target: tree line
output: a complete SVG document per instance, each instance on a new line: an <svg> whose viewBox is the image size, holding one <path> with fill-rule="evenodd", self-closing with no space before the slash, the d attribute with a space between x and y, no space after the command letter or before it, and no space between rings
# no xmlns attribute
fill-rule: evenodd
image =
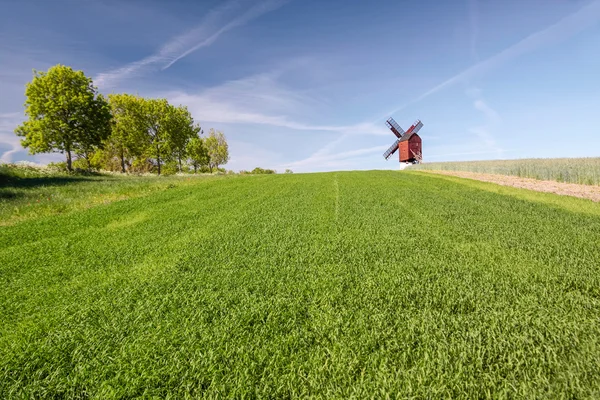
<svg viewBox="0 0 600 400"><path fill-rule="evenodd" d="M228 145L224 134L211 128L206 136L185 105L174 106L165 99L146 98L130 94L111 94L105 96L98 92L91 79L82 72L60 64L46 71L34 71L33 80L26 85L25 115L27 119L14 130L17 135L23 138L20 143L32 153L59 152L66 154L66 169L73 172L74 166L82 166L89 170L98 169L126 172L155 172L160 175L166 168L180 172L193 168L194 172L203 171L213 172L229 161Z"/></svg>

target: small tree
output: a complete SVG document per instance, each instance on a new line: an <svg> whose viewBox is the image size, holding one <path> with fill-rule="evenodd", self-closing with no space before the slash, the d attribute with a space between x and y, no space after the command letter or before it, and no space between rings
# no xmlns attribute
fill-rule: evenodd
<svg viewBox="0 0 600 400"><path fill-rule="evenodd" d="M169 159L169 133L171 113L171 108L166 99L141 99L140 126L144 133L144 155L155 160L157 168L157 174L161 175L161 166L165 159Z"/></svg>
<svg viewBox="0 0 600 400"><path fill-rule="evenodd" d="M194 121L186 106L181 106L177 107L169 106L168 123L169 123L168 132L168 138L169 148L172 155L177 161L178 167L178 171L182 172L182 162L186 157L186 153L188 144L192 139L197 137L200 131L200 127L194 123Z"/></svg>
<svg viewBox="0 0 600 400"><path fill-rule="evenodd" d="M67 170L72 171L72 159L73 153L78 154L86 159L89 168L89 158L94 149L101 147L103 142L110 135L110 124L111 116L108 104L93 85L91 78L86 77L82 71L75 71L71 68L60 64L50 68L47 72L34 71L34 79L26 85L25 115L29 118L14 130L16 134L24 138L20 143L33 154L47 152L60 152L66 154Z"/></svg>
<svg viewBox="0 0 600 400"><path fill-rule="evenodd" d="M212 174L213 169L218 169L220 165L226 164L229 160L229 156L228 145L225 137L223 133L219 131L215 132L214 128L211 128L208 136L205 143L208 151L209 157L209 168Z"/></svg>
<svg viewBox="0 0 600 400"><path fill-rule="evenodd" d="M145 137L147 133L144 129L145 124L144 119L144 108L145 100L137 96L126 94L110 94L108 97L112 115L112 131L110 136L105 144L106 152L106 158L118 157L121 168L121 172L126 172L126 166L131 165L133 156L140 156L143 152Z"/></svg>
<svg viewBox="0 0 600 400"><path fill-rule="evenodd" d="M204 166L208 166L209 162L209 157L207 147L205 146L204 139L197 136L190 140L187 146L187 154L189 158L190 162L194 168L194 173L197 173L198 169Z"/></svg>

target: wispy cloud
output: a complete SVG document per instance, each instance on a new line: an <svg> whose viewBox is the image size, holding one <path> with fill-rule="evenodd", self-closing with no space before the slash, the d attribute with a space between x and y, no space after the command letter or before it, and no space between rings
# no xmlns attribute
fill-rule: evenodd
<svg viewBox="0 0 600 400"><path fill-rule="evenodd" d="M477 45L479 33L479 9L478 0L468 0L469 17L470 37L469 36L470 41L469 45L472 59L476 62L479 61L479 57L477 49Z"/></svg>
<svg viewBox="0 0 600 400"><path fill-rule="evenodd" d="M14 130L19 123L24 119L21 113L4 113L0 115L0 146L9 149L0 154L0 162L8 163L13 161L13 155L18 152L23 151L23 149L20 144L20 140L21 138L15 135Z"/></svg>
<svg viewBox="0 0 600 400"><path fill-rule="evenodd" d="M599 23L600 21L600 1L596 0L588 4L577 11L563 18L556 23L544 29L534 33L499 53L481 62L474 65L425 92L416 98L404 104L397 107L384 115L391 115L442 90L459 82L463 82L485 73L513 59L542 47L553 44L571 37L586 29Z"/></svg>
<svg viewBox="0 0 600 400"><path fill-rule="evenodd" d="M198 93L187 93L182 91L164 92L159 95L166 97L174 104L185 104L200 121L235 124L251 124L268 125L296 130L320 132L338 132L344 135L382 135L387 134L384 127L380 127L370 123L365 123L346 125L313 124L302 122L310 119L315 110L319 105L318 100L282 85L277 81L278 71L250 76L243 79L230 81L218 86L207 89Z"/></svg>
<svg viewBox="0 0 600 400"><path fill-rule="evenodd" d="M482 113L485 118L485 123L482 125L469 128L469 132L475 135L479 140L480 146L484 149L483 152L495 152L499 157L503 154L504 150L498 143L493 133L496 129L501 121L499 113L488 104L483 97L481 89L477 88L471 88L466 91L467 95L473 98L473 105L474 109Z"/></svg>
<svg viewBox="0 0 600 400"><path fill-rule="evenodd" d="M359 156L374 154L385 151L388 146L376 146L365 148L331 154L325 151L318 152L304 159L282 165L281 168L297 168L304 169L308 167L312 170L317 170L325 166L330 166L334 161L338 163L340 161Z"/></svg>
<svg viewBox="0 0 600 400"><path fill-rule="evenodd" d="M243 3L236 1L230 1L209 12L199 25L185 33L172 39L161 47L158 52L142 59L113 70L99 74L94 80L97 86L106 88L113 86L123 79L151 70L165 70L178 61L201 48L212 45L223 34L235 28L243 25L269 12L276 10L285 4L289 0L266 0L255 4L239 13Z"/></svg>

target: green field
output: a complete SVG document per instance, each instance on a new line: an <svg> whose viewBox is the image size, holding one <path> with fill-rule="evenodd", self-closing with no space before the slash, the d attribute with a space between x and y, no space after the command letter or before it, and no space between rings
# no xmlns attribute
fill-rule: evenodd
<svg viewBox="0 0 600 400"><path fill-rule="evenodd" d="M410 169L417 170L437 170L464 171L516 176L541 180L545 180L588 185L600 185L600 157L593 158L565 158L543 159L526 159L504 160L447 162L439 162L427 163L411 166Z"/></svg>
<svg viewBox="0 0 600 400"><path fill-rule="evenodd" d="M590 201L417 172L371 171L307 174L156 179L151 192L136 178L97 177L95 181L27 184L22 180L0 193L22 193L3 197L5 225L0 227L0 398L341 398L600 398L600 206ZM36 215L35 203L27 215L16 219L10 205L39 192L108 194L129 187L127 196L87 205L83 201L63 209L49 209Z"/></svg>

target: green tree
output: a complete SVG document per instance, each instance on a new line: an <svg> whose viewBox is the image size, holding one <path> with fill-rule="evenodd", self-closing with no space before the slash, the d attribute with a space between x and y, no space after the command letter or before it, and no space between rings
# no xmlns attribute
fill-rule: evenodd
<svg viewBox="0 0 600 400"><path fill-rule="evenodd" d="M33 80L26 85L25 115L29 118L14 130L17 135L23 137L21 144L33 154L47 152L59 152L66 153L67 169L72 172L72 157L74 153L84 157L87 161L89 166L89 158L94 149L101 147L104 140L109 136L111 115L109 105L93 85L92 79L85 76L82 71L75 71L71 68L60 64L50 68L47 72L34 70Z"/></svg>
<svg viewBox="0 0 600 400"><path fill-rule="evenodd" d="M208 150L205 144L205 140L203 138L196 136L190 140L187 146L187 154L189 158L190 162L194 168L194 172L197 173L198 168L202 168L204 166L208 166L209 160Z"/></svg>
<svg viewBox="0 0 600 400"><path fill-rule="evenodd" d="M194 121L186 106L182 106L176 107L170 106L168 113L168 130L167 128L169 150L172 156L177 160L178 166L178 171L182 172L182 162L186 157L186 152L189 141L197 137L200 131L200 127L194 123Z"/></svg>
<svg viewBox="0 0 600 400"><path fill-rule="evenodd" d="M209 168L212 174L213 169L218 169L219 166L226 164L229 160L229 156L228 145L225 137L223 133L219 131L215 132L214 128L211 128L208 136L205 143L208 151L209 157Z"/></svg>
<svg viewBox="0 0 600 400"><path fill-rule="evenodd" d="M144 116L144 110L145 100L137 96L126 94L110 94L108 97L112 115L112 132L105 145L105 159L119 158L122 173L126 172L127 166L132 164L132 158L139 156L143 153L146 134Z"/></svg>
<svg viewBox="0 0 600 400"><path fill-rule="evenodd" d="M169 159L170 154L169 145L169 139L170 137L169 130L171 126L172 110L166 99L142 99L139 122L140 126L144 133L143 147L145 156L154 160L157 167L157 174L161 175L161 166L166 159Z"/></svg>

